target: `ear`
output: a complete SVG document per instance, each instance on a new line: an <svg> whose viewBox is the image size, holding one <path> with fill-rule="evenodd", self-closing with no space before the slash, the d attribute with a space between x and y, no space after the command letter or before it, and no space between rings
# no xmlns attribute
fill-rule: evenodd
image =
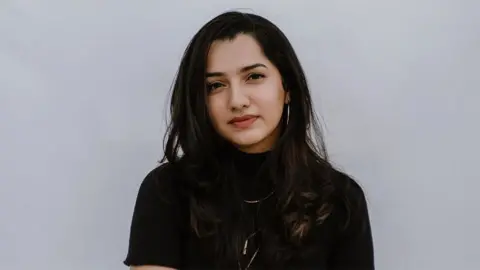
<svg viewBox="0 0 480 270"><path fill-rule="evenodd" d="M290 102L290 91L289 91L287 86L285 82L282 79L282 86L284 91L286 92L285 99L284 103L287 104L291 103Z"/></svg>
<svg viewBox="0 0 480 270"><path fill-rule="evenodd" d="M285 104L289 104L290 102L290 92L288 91L286 91L285 98Z"/></svg>

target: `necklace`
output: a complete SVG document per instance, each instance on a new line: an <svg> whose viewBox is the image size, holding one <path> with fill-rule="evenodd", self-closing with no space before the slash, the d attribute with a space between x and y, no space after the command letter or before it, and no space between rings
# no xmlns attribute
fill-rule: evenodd
<svg viewBox="0 0 480 270"><path fill-rule="evenodd" d="M240 270L245 270L249 269L249 268L256 257L259 251L260 247L257 247L257 248L253 254L245 268L242 269L242 267L240 263L240 260L237 261ZM269 194L262 198L258 200L243 200L245 203L250 204L255 204L260 203L266 200L274 194L275 190L272 190ZM248 246L249 242L250 239L256 235L259 231L257 230L251 234L247 237L244 243L242 254L245 256L247 253Z"/></svg>
<svg viewBox="0 0 480 270"><path fill-rule="evenodd" d="M254 237L257 233L259 231L256 231L254 232L248 236L244 243L244 245L242 253L244 255L248 254L247 253L248 244L250 239L250 238Z"/></svg>
<svg viewBox="0 0 480 270"><path fill-rule="evenodd" d="M245 255L243 256L247 255L247 251L249 242L249 240L255 236L256 236L259 231L260 230L257 230L249 235L246 239L244 243L242 254ZM242 270L244 270L249 269L249 268L253 262L259 251L260 247L259 244L257 248L255 251L249 261L246 267L242 269L240 262L240 260L238 260L239 269Z"/></svg>
<svg viewBox="0 0 480 270"><path fill-rule="evenodd" d="M249 269L249 268L254 260L258 253L260 248L258 247L252 256L248 263L246 267L242 269L240 262L241 261L238 261L238 265L240 270L245 270Z"/></svg>
<svg viewBox="0 0 480 270"><path fill-rule="evenodd" d="M242 200L246 203L251 204L255 204L263 201L267 199L273 195L275 191L276 190L272 190L268 195L263 198L262 198L258 200Z"/></svg>

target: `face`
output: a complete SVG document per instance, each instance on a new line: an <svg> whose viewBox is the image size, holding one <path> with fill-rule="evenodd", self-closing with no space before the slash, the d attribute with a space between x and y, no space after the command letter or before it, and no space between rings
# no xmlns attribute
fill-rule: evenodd
<svg viewBox="0 0 480 270"><path fill-rule="evenodd" d="M280 133L280 122L284 106L288 101L288 95L283 88L281 75L278 70L264 55L261 48L254 38L245 34L240 34L232 40L215 41L212 45L208 55L206 84L208 92L207 105L210 118L216 131L224 138L242 151L250 153L255 153L267 151L272 148Z"/></svg>

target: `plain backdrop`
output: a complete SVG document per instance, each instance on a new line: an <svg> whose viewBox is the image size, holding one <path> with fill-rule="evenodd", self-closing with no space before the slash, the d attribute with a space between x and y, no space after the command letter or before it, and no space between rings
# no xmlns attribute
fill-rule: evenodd
<svg viewBox="0 0 480 270"><path fill-rule="evenodd" d="M166 98L185 46L197 30L207 21L221 12L234 9L254 12L267 17L279 26L291 40L307 73L316 108L323 120L329 149L335 164L355 177L364 188L368 197L376 251L377 269L400 270L480 270L480 171L480 1L456 0L272 1L174 1L70 0L16 1L0 0L0 261L2 269L95 270L127 269L121 265L126 253L132 211L140 182L162 156L162 138L165 127Z"/></svg>

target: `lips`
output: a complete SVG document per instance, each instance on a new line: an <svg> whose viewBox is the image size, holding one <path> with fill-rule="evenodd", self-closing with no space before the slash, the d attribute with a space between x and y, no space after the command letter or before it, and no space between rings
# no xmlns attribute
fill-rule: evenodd
<svg viewBox="0 0 480 270"><path fill-rule="evenodd" d="M236 117L232 119L229 123L238 128L244 129L247 128L252 124L253 124L258 117L257 116L249 115L245 115L247 116Z"/></svg>

